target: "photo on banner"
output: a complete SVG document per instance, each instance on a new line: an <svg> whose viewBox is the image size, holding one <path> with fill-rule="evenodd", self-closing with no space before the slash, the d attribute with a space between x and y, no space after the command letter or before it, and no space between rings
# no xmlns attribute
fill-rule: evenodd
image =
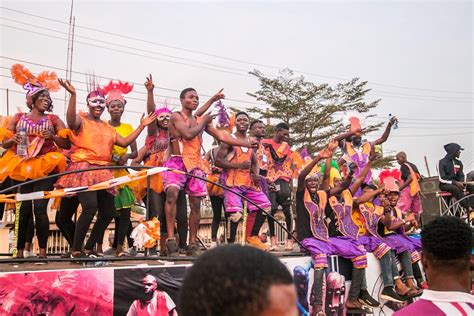
<svg viewBox="0 0 474 316"><path fill-rule="evenodd" d="M113 315L119 316L120 315L134 316L145 315L163 316L176 315L177 311L178 297L178 292L182 285L187 266L166 266L164 267L139 267L119 269L114 269L114 308Z"/></svg>

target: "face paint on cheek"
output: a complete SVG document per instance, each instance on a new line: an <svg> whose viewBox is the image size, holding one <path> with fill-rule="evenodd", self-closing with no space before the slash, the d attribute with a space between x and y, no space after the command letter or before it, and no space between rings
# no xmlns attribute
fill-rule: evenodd
<svg viewBox="0 0 474 316"><path fill-rule="evenodd" d="M98 97L94 98L91 98L87 100L88 105L91 107L98 107L105 108L106 104L106 100L103 98Z"/></svg>
<svg viewBox="0 0 474 316"><path fill-rule="evenodd" d="M169 121L171 116L170 114L160 114L157 118L158 121L162 121L166 119L167 120Z"/></svg>

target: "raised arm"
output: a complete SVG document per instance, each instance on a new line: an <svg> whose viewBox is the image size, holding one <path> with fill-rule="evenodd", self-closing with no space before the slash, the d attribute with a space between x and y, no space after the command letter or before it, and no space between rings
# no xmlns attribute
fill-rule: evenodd
<svg viewBox="0 0 474 316"><path fill-rule="evenodd" d="M356 129L358 130L351 130L345 133L338 135L334 137L334 140L338 142L338 143L347 138L351 136L352 136L358 132L360 132L360 129Z"/></svg>
<svg viewBox="0 0 474 316"><path fill-rule="evenodd" d="M369 191L354 199L354 205L360 205L370 201L379 194L384 191L384 188L379 188L381 189L373 190Z"/></svg>
<svg viewBox="0 0 474 316"><path fill-rule="evenodd" d="M389 122L383 134L379 139L375 140L374 145L379 145L385 142L388 138L390 134L391 130L392 127L394 123L398 122L398 120L394 115L389 121Z"/></svg>
<svg viewBox="0 0 474 316"><path fill-rule="evenodd" d="M348 188L349 188L353 178L353 171L352 168L348 175L341 184L333 188L329 191L329 196L332 196L340 194L342 192Z"/></svg>
<svg viewBox="0 0 474 316"><path fill-rule="evenodd" d="M150 75L146 78L146 82L144 84L147 91L147 113L155 113L156 109L153 92L154 92L154 86L155 88L153 81L151 73ZM150 136L156 135L158 128L156 124L149 124L147 128L147 134Z"/></svg>
<svg viewBox="0 0 474 316"><path fill-rule="evenodd" d="M205 113L210 107L213 103L226 97L225 96L222 92L223 92L223 89L221 89L213 96L203 105L196 110L194 114L195 116L199 117L205 114Z"/></svg>
<svg viewBox="0 0 474 316"><path fill-rule="evenodd" d="M227 156L231 151L231 146L225 143L221 143L217 152L215 160L215 165L218 167L225 169L249 169L251 164L250 161L248 161L241 163L235 163L227 160Z"/></svg>
<svg viewBox="0 0 474 316"><path fill-rule="evenodd" d="M325 165L325 169L323 177L321 186L323 191L324 189L326 192L329 188L329 178L331 166L331 162L333 154L337 148L338 146L338 141L333 139L328 144L327 148L322 151L323 152L327 152L323 155L326 157Z"/></svg>
<svg viewBox="0 0 474 316"><path fill-rule="evenodd" d="M326 158L325 163L325 167L322 181L321 186L322 190L323 190L327 191L329 188L329 181L331 165L332 154L331 157Z"/></svg>
<svg viewBox="0 0 474 316"><path fill-rule="evenodd" d="M79 128L81 124L81 120L80 116L77 115L76 108L76 90L75 88L68 80L58 79L59 83L63 87L70 93L70 97L67 110L66 113L66 122L69 128L73 131L77 131Z"/></svg>
<svg viewBox="0 0 474 316"><path fill-rule="evenodd" d="M127 147L133 143L143 130L144 128L150 124L155 122L156 118L156 117L155 113L149 113L149 115L145 118L143 114L141 119L139 127L126 137L124 137L120 136L117 132L117 138L115 144L122 147Z"/></svg>
<svg viewBox="0 0 474 316"><path fill-rule="evenodd" d="M185 123L180 115L176 113L172 113L170 121L174 127L185 140L191 140L195 137L199 135L199 133L205 129L207 124L212 121L212 117L210 116L205 117L201 122L199 122L196 126L190 127Z"/></svg>
<svg viewBox="0 0 474 316"><path fill-rule="evenodd" d="M229 145L235 146L239 146L251 148L254 147L254 144L248 141L239 139L233 137L227 132L223 130L219 130L215 128L212 124L208 124L206 128L206 132L220 141L220 142L225 143Z"/></svg>
<svg viewBox="0 0 474 316"><path fill-rule="evenodd" d="M371 168L372 164L372 161L369 159L368 163L365 165L358 177L350 187L351 194L355 194L357 191L361 186L363 184L366 177Z"/></svg>
<svg viewBox="0 0 474 316"><path fill-rule="evenodd" d="M306 178L317 164L319 161L325 158L325 155L321 156L321 153L319 153L300 173L298 177L298 180L297 191L303 191L305 188L305 182Z"/></svg>

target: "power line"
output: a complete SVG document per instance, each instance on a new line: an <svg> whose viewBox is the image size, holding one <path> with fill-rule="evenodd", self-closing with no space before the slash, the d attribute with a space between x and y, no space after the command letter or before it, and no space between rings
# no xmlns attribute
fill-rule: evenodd
<svg viewBox="0 0 474 316"><path fill-rule="evenodd" d="M422 127L424 126L443 127L445 126L450 127L454 127L471 128L473 124L463 123L457 123L447 122L443 123L423 122L408 122L400 121L398 124L399 128L403 128L406 127L410 128L414 126L418 126ZM381 123L385 123L388 121L368 120L367 121L367 122L373 124Z"/></svg>
<svg viewBox="0 0 474 316"><path fill-rule="evenodd" d="M461 103L469 103L468 98L458 98L434 96L415 95L405 94L395 94L391 92L374 90L371 90L370 93L381 96L397 98L403 98L419 100L436 101L447 101ZM199 63L210 66L218 67L238 71L246 72L249 70L229 67L183 58L170 55L142 49L106 41L99 41L93 38L77 35L75 37L116 46L120 47L153 54ZM38 28L58 33L67 35L68 33L49 28L27 23L13 19L2 17L0 17L2 19L34 27L36 29ZM54 38L61 39L62 38L47 34L34 31L32 31L33 33ZM77 43L94 46L99 48L110 49L102 46L80 42ZM19 30L28 31L14 26L4 25L4 26ZM158 58L158 60L174 63L183 64L178 62ZM114 51L131 54L130 52L125 52L117 50L112 50ZM153 58L149 56L137 55L142 57ZM192 67L194 65L184 64L184 65ZM272 75L264 74L268 77ZM455 100L464 100L462 101L453 101ZM243 75L242 73L237 75ZM420 97L426 97L424 98L418 98Z"/></svg>
<svg viewBox="0 0 474 316"><path fill-rule="evenodd" d="M113 45L137 51L168 57L203 64L209 66L218 67L226 69L235 71L239 71L247 73L249 69L243 69L224 66L211 63L202 62L197 60L178 57L171 55L143 49L139 49L134 47L107 41L99 40L89 37L78 35L76 33L75 38L81 38L105 44ZM399 97L419 97L415 99L417 99L420 97L429 97L435 99L439 99L451 101L454 100L463 100L463 102L469 102L473 99L466 100L469 98L448 97L436 96L417 95L407 94L394 94L393 92L387 91L371 90L372 93L377 95ZM33 27L36 29L41 29L66 35L69 33L61 31L28 23L21 21L4 17L0 17L0 18L5 20L14 22Z"/></svg>
<svg viewBox="0 0 474 316"><path fill-rule="evenodd" d="M409 137L413 138L416 137L436 137L449 136L470 135L474 135L474 132L469 132L465 133L460 133L440 134L436 134L414 135L391 135L390 137L400 138ZM2 90L16 93L25 95L25 91L21 91L12 89L1 88L0 86L0 90ZM144 112L129 110L125 109L124 112L139 114L144 114ZM63 99L51 97L52 100L64 101ZM86 106L88 104L81 102L78 101L75 103ZM4 75L0 75L2 77L10 77L5 75ZM371 135L366 135L369 136L374 136L373 134Z"/></svg>
<svg viewBox="0 0 474 316"><path fill-rule="evenodd" d="M76 24L76 27L91 31L97 32L127 39L164 47L188 52L235 62L279 70L285 68L266 64L259 63L233 58L217 55L195 50L159 43L133 37L121 34L106 31L90 27L79 25ZM446 93L459 94L468 94L472 96L473 92L457 91L434 89L412 87L374 82L369 83L373 85L388 87L400 89L414 90ZM0 8L14 12L41 19L63 24L67 25L67 22L33 14L27 12L4 7L0 7ZM295 72L307 75L338 80L351 80L347 78L318 74L304 71L294 70Z"/></svg>
<svg viewBox="0 0 474 316"><path fill-rule="evenodd" d="M398 117L397 115L397 118L410 121L416 120L431 121L473 121L474 123L474 119L455 119L435 118L414 118ZM384 117L376 115L375 117L384 118L386 117ZM389 119L387 116L386 119Z"/></svg>
<svg viewBox="0 0 474 316"><path fill-rule="evenodd" d="M65 69L60 67L43 64L33 62L14 58L4 56L0 56L0 58L6 59L27 64L43 67L56 70L65 71ZM253 103L253 102L230 98L226 98L227 101L231 101L236 102L252 105L256 105L267 106L266 104ZM156 88L175 92L181 92L181 90L174 89L157 86L155 85ZM109 77L105 76L95 75L95 77L104 79L113 80L120 80L117 78ZM72 71L72 73L80 74L86 76L91 74L77 71ZM129 80L128 82L141 87L143 83L134 82ZM155 95L179 100L179 98L174 97L155 94ZM199 94L206 97L212 97L211 95L203 94ZM136 91L135 93L146 94L146 92L140 92Z"/></svg>
<svg viewBox="0 0 474 316"><path fill-rule="evenodd" d="M144 99L127 96L127 100L128 99L147 102L146 101L148 100ZM85 82L75 80L71 80L72 83L80 83L86 85L88 84ZM90 91L83 89L81 89L76 87L76 90L88 93ZM11 79L11 76L4 75L0 75L0 76ZM2 66L0 66L0 68L9 70L10 68ZM157 96L159 96L167 98L173 98L175 97L171 97L158 95L154 94ZM169 103L167 104L175 106L179 106L181 105ZM132 91L132 93L134 92L136 93L140 93L137 91ZM32 73L36 75L38 74L36 73Z"/></svg>
<svg viewBox="0 0 474 316"><path fill-rule="evenodd" d="M385 94L381 93L373 92L370 91L367 93L386 98L397 98L408 99L424 101L433 101L451 103L470 103L474 102L474 100L467 101L454 100L442 99L438 99L434 97L430 98L425 98L411 97L400 95Z"/></svg>
<svg viewBox="0 0 474 316"><path fill-rule="evenodd" d="M418 134L410 135L390 135L390 138L395 137L401 137L399 138L408 137L414 138L417 137L435 137L450 136L469 135L474 135L474 132L468 132L464 133L459 133L441 134L432 134L416 135ZM373 136L375 135L371 135L369 136Z"/></svg>
<svg viewBox="0 0 474 316"><path fill-rule="evenodd" d="M107 50L120 53L162 61L173 63L181 65L193 67L225 73L241 76L248 77L252 77L251 75L232 72L224 70L211 68L207 67L174 61L136 53L126 51L112 48L95 44L76 41L74 43L90 46ZM25 29L9 25L0 24L0 26L35 34L65 41L68 39L60 37L40 32ZM379 94L375 92L371 92L375 95L378 95L386 97L400 98L421 100L430 101L446 102L447 100L443 99L429 98L416 98L403 96L393 95L389 95ZM472 101L456 101L452 100L448 102L461 103L469 103ZM109 43L111 44L121 46L117 44Z"/></svg>
<svg viewBox="0 0 474 316"><path fill-rule="evenodd" d="M118 46L125 48L134 50L153 54L182 60L187 61L194 62L210 66L222 68L235 71L239 71L247 73L250 70L246 69L242 69L231 67L214 64L196 60L179 57L171 55L143 49L139 49L134 47L116 43L99 40L90 37L75 35L76 38L81 38L97 42ZM61 31L24 22L13 19L2 17L0 19L14 22L33 27L37 29L39 28L42 29L66 35L69 33Z"/></svg>
<svg viewBox="0 0 474 316"><path fill-rule="evenodd" d="M130 55L134 56L143 57L155 60L163 61L171 63L193 67L201 69L209 70L241 76L246 77L251 77L251 75L234 72L218 69L196 65L174 61L156 57L135 53L108 47L90 43L87 43L75 40L74 43L76 44L80 44L93 47L100 48L111 51ZM4 24L0 24L0 26L6 27L26 32L48 37L62 40L67 42L67 39L53 35L48 34L26 29Z"/></svg>
<svg viewBox="0 0 474 316"><path fill-rule="evenodd" d="M162 61L203 69L221 72L240 76L251 77L251 75L238 73L219 69L217 69L175 61L126 51L90 43L75 41L75 43L81 44L98 48L100 48L115 52ZM465 98L450 98L434 96L428 96L428 98L410 97L410 95L382 94L377 92L377 90L370 90L369 93L380 96L385 97L411 99L429 101L463 103L472 103ZM9 25L0 24L0 26L6 27L26 32L48 37L67 41L68 39L40 32L25 29ZM127 46L110 42L100 41L102 43L123 47L134 50L143 51L154 54L163 55L163 54L151 51L142 50ZM40 28L64 34L67 33L47 28L36 26L36 28ZM77 35L75 36L98 42L97 40L87 37ZM234 69L233 68L217 65L214 66ZM235 69L239 71L247 71L240 69ZM24 24L33 26L32 24L22 23ZM200 63L201 62L192 60L191 61ZM213 65L215 64L203 63L209 65ZM178 57L174 57L172 58L182 59ZM268 77L272 75L264 74Z"/></svg>
<svg viewBox="0 0 474 316"><path fill-rule="evenodd" d="M12 89L1 88L0 86L0 90L4 90L5 91L7 90L14 93L26 95L25 91L21 91ZM144 112L129 110L125 109L124 112L139 114L144 114ZM52 100L55 100L63 102L65 100L60 98L51 97ZM76 101L77 104L85 106L87 105L86 103L78 101ZM0 75L0 76L5 77L4 75Z"/></svg>
<svg viewBox="0 0 474 316"><path fill-rule="evenodd" d="M390 91L372 90L368 92L370 93L373 91L377 93L382 95L382 94L398 96L411 97L431 98L435 98L444 99L448 101L451 100L458 100L473 101L474 99L467 97L455 97L437 96L433 96L412 94L396 93Z"/></svg>

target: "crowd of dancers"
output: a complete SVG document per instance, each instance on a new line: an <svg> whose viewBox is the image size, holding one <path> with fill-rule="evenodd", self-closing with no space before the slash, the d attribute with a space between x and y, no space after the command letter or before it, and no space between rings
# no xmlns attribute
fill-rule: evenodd
<svg viewBox="0 0 474 316"><path fill-rule="evenodd" d="M138 129L121 120L127 103L125 95L133 90L133 86L123 82L112 82L100 88L92 78L88 87L87 112L77 112L76 88L67 80L57 79L54 73L44 72L35 77L22 65L17 64L12 67L12 77L26 89L26 103L30 111L13 115L1 130L2 146L6 151L0 161L0 181L3 188L34 179L47 178L19 188L20 193L57 190L89 186L127 174L127 169L106 169L98 167L132 165L161 166L173 169L151 176L147 191L147 180L142 180L112 188L78 193L74 196L61 198L55 221L71 250L65 257L100 257L105 232L111 221L115 220L114 249L117 256L126 256L124 245L132 230L130 208L139 201L148 201L149 218L157 217L160 221L161 238L159 248L160 255L175 256L182 252L194 257L202 251L197 235L200 222L201 200L209 195L214 215L212 226L212 247L218 243L217 233L223 210L231 226L228 242L234 242L238 225L245 215L245 243L266 251L277 250L274 216L279 210L283 211L288 237L284 249L290 251L294 249L293 240L298 240L302 251L309 252L313 259L314 283L310 300L316 311L322 310L323 275L330 255L337 255L353 262L352 281L346 306L349 310L367 313L380 304L368 293L365 277L368 251L373 253L380 263L384 285L381 297L398 303L420 295L424 279L419 266L421 243L406 233L419 228L421 209L420 172L403 151L396 155L401 170L384 170L375 182L371 171L372 163L378 158L374 148L386 141L397 118L390 119L382 136L373 142L363 140L361 126L353 123L345 134L335 136L313 159L304 151L293 151L288 142L290 127L284 123L276 124L273 138L265 138L265 123L260 120L252 120L245 111L229 115L221 101L224 97L222 89L200 107L198 92L192 88L184 89L179 96L182 108L172 113L166 106L158 108L154 101L154 85L151 74L146 80L148 116L141 118ZM33 213L40 258L46 258L49 224L47 213L48 199L36 199L21 202L18 226L17 257L21 259L32 238ZM62 87L70 94L65 123L55 114L50 93ZM441 184L447 189L460 190L464 184L459 180L462 164L451 171L449 163L444 163L443 174L452 177ZM203 132L214 137L215 147L203 154ZM260 237L261 228L267 219L271 245L263 243ZM461 147L456 144L449 144L445 150L457 160ZM139 148L135 141L146 128L145 146ZM396 264L397 256L406 276L402 279ZM293 230L292 203L296 205L296 226ZM213 105L218 109L218 118L208 112ZM110 121L101 120L106 109L110 115ZM47 177L65 171L72 172L58 177ZM74 217L80 204L81 212L75 223ZM149 249L149 255L157 255L157 248ZM334 155L339 148L343 155L337 159ZM86 236L95 217L95 221L87 241ZM231 190L223 189L213 183L224 185Z"/></svg>

